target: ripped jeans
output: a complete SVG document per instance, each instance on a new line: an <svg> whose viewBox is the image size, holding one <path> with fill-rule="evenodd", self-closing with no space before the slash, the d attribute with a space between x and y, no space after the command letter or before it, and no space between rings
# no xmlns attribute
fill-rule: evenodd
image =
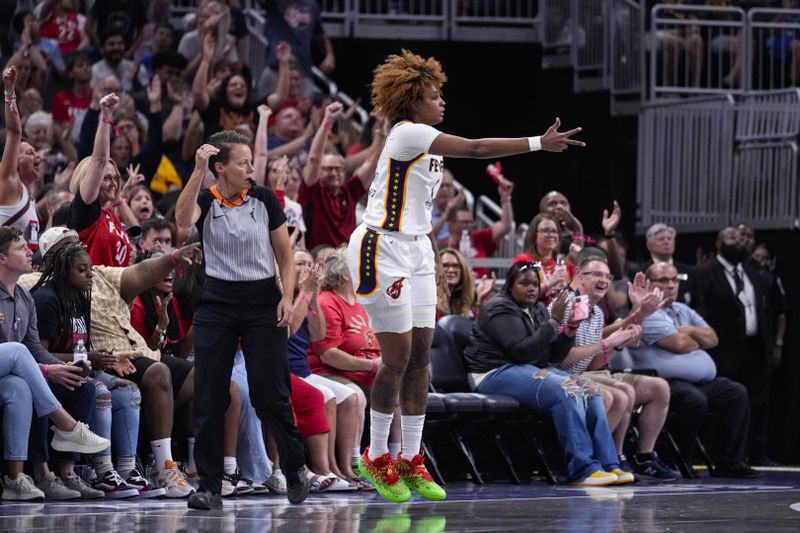
<svg viewBox="0 0 800 533"><path fill-rule="evenodd" d="M90 422L90 429L100 436L110 439L116 457L134 457L136 454L140 417L141 394L139 389L130 382L124 381L105 372L96 372L95 377L101 384L97 385L95 409ZM111 454L111 446L96 454L102 456ZM102 397L110 392L111 399Z"/></svg>
<svg viewBox="0 0 800 533"><path fill-rule="evenodd" d="M568 477L570 481L578 481L598 470L610 471L619 467L615 446L607 421L602 396L595 393L590 384L584 385L578 376L572 376L560 370L552 368L543 369L529 364L507 364L493 371L481 381L475 391L488 394L504 394L515 398L525 407L551 415L556 429L559 441L567 456Z"/></svg>

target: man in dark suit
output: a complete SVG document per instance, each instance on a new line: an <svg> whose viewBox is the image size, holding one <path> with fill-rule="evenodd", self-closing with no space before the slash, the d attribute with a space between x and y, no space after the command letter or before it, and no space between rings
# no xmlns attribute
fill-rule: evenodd
<svg viewBox="0 0 800 533"><path fill-rule="evenodd" d="M745 241L740 231L733 227L727 227L720 231L717 237L717 257L697 268L692 286L692 305L719 335L719 346L709 351L717 366L719 375L740 382L747 387L751 405L751 422L749 454L751 463L758 464L767 460L767 409L769 374L769 359L772 349L772 344L766 294L762 279L747 260L748 256Z"/></svg>
<svg viewBox="0 0 800 533"><path fill-rule="evenodd" d="M645 271L655 263L662 262L671 264L677 268L679 284L677 301L691 305L691 284L693 280L695 267L673 260L676 240L676 230L672 227L662 223L656 223L649 227L645 235L647 248L650 254L650 259L645 261L638 267L637 271Z"/></svg>

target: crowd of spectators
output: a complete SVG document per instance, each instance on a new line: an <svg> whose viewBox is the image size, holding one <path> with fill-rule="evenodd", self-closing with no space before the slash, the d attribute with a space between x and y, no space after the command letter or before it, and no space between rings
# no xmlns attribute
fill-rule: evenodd
<svg viewBox="0 0 800 533"><path fill-rule="evenodd" d="M357 468L370 389L381 362L381 348L363 307L357 303L342 247L359 222L390 124L374 117L359 132L353 112L316 89L308 76L313 63L330 73L337 64L314 1L266 2L270 58L265 72L251 72L242 58L247 31L239 1L205 0L177 25L169 15L169 1L19 1L2 45L4 103L0 189L0 325L6 350L0 349L4 500L151 497L187 497L197 486L191 411L194 391L192 312L204 279L197 236L175 227L175 203L204 138L221 130L235 130L253 143L254 182L274 190L287 216L298 279L289 342L293 411L306 448L309 480L315 491L371 490ZM437 299L437 318L455 314L474 321L465 359L474 390L512 395L529 408L551 414L567 455L567 479L604 484L641 476L668 482L679 475L654 450L663 427L674 433L682 453L690 459L707 411L719 416L716 476L757 477L750 464L770 464L766 440L769 369L780 361L787 305L769 250L744 226L720 231L716 257L696 267L673 261L677 233L667 225L656 224L645 234L650 261L630 263L618 228L623 213L618 203L602 214L603 234L590 238L562 192L546 193L525 234L520 255L507 258L506 279L472 261L496 256L504 239L514 239L513 181L497 177L498 221L476 229L473 195L447 170L432 203L445 283ZM276 444L261 426L250 401L251 391L240 352L230 384L231 402L225 413L223 495L287 492ZM62 444L75 422L94 447ZM400 450L400 427L392 427L388 446L394 455ZM77 451L86 453L84 475L76 475ZM56 437L48 447L47 416L56 424ZM638 427L636 443L626 448L631 423ZM84 348L89 363L75 362Z"/></svg>

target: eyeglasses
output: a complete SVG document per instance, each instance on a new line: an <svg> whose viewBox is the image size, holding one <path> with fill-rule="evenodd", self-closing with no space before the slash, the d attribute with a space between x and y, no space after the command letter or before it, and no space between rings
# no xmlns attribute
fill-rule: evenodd
<svg viewBox="0 0 800 533"><path fill-rule="evenodd" d="M118 177L120 176L110 175L112 174L108 174L103 176L103 181L114 181L120 178Z"/></svg>
<svg viewBox="0 0 800 533"><path fill-rule="evenodd" d="M462 224L473 224L475 220L471 219L467 219L469 220L455 220L455 223Z"/></svg>
<svg viewBox="0 0 800 533"><path fill-rule="evenodd" d="M545 228L541 229L536 229L537 233L539 233L549 235L558 235L559 233L560 232L556 229L548 228Z"/></svg>
<svg viewBox="0 0 800 533"><path fill-rule="evenodd" d="M461 267L459 263L442 263L442 268L445 269L449 269L460 270Z"/></svg>
<svg viewBox="0 0 800 533"><path fill-rule="evenodd" d="M342 166L324 166L320 169L324 172L336 172L341 173L344 171Z"/></svg>
<svg viewBox="0 0 800 533"><path fill-rule="evenodd" d="M588 272L583 272L580 274L590 276L594 278L601 279L605 279L610 282L613 281L613 275L607 272L595 271Z"/></svg>

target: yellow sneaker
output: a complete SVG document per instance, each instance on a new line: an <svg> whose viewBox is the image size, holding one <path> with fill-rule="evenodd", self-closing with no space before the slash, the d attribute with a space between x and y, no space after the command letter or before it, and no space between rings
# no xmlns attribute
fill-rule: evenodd
<svg viewBox="0 0 800 533"><path fill-rule="evenodd" d="M603 486L616 484L618 479L616 474L601 470L597 470L585 478L574 482L573 484L577 486Z"/></svg>
<svg viewBox="0 0 800 533"><path fill-rule="evenodd" d="M619 468L615 468L610 472L617 476L617 481L613 484L618 485L632 483L636 480L632 473L624 471Z"/></svg>

